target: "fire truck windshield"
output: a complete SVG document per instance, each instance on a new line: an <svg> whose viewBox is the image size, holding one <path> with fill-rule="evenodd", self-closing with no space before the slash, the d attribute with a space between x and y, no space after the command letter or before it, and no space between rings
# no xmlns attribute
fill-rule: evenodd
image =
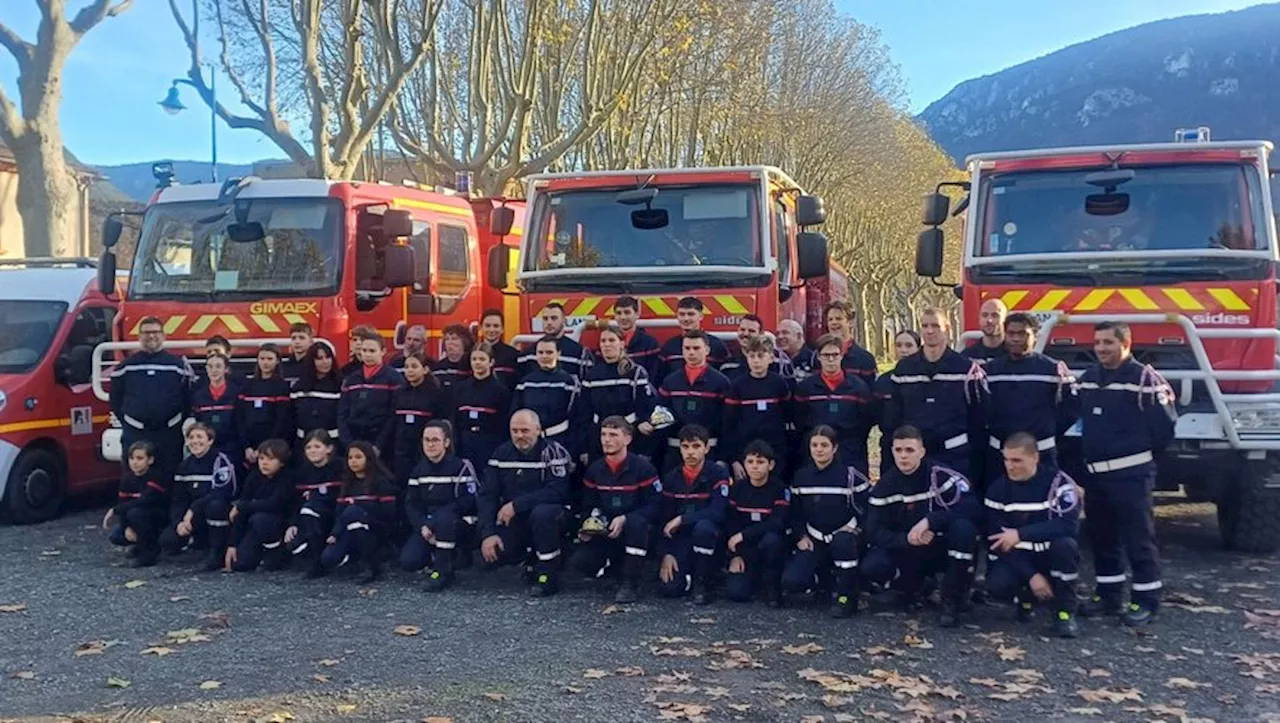
<svg viewBox="0 0 1280 723"><path fill-rule="evenodd" d="M727 266L749 268L765 266L761 258L762 242L758 202L759 186L746 183L681 187L661 186L647 208L665 214L665 224L635 223L636 214L646 215L646 205L619 203L619 189L577 189L547 192L539 197L535 205L524 267L525 272L612 268Z"/></svg>
<svg viewBox="0 0 1280 723"><path fill-rule="evenodd" d="M0 374L19 374L28 372L36 366L44 356L59 328L68 307L66 302L17 300L0 300Z"/></svg>
<svg viewBox="0 0 1280 723"><path fill-rule="evenodd" d="M1068 252L1099 252L1100 256L1127 251L1191 251L1207 249L1249 251L1269 249L1263 202L1264 189L1254 166L1221 163L1150 166L1133 168L1133 176L1110 189L1089 184L1089 175L1098 169L1044 170L997 172L981 178L974 257L1007 257Z"/></svg>
<svg viewBox="0 0 1280 723"><path fill-rule="evenodd" d="M204 201L156 204L147 211L133 262L129 298L153 297L322 294L336 292L341 254L342 207L338 200L310 198L259 198L248 200L247 222L261 223L264 233L263 239L247 242L232 241L227 234L228 226L236 222L233 207Z"/></svg>

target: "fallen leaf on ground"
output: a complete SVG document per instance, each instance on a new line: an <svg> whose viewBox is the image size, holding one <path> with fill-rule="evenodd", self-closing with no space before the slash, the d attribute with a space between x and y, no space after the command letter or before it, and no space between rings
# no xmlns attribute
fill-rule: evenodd
<svg viewBox="0 0 1280 723"><path fill-rule="evenodd" d="M567 685L562 687L562 692L569 694L579 694L583 692L584 688L579 687L575 686Z"/></svg>
<svg viewBox="0 0 1280 723"><path fill-rule="evenodd" d="M14 613L21 612L27 609L27 603L16 603L14 604L6 604L0 605L0 613Z"/></svg>
<svg viewBox="0 0 1280 723"><path fill-rule="evenodd" d="M141 651L141 655L147 655L149 654L161 657L168 655L176 651L172 648L161 646L155 646L146 648Z"/></svg>
<svg viewBox="0 0 1280 723"><path fill-rule="evenodd" d="M863 650L869 655L874 656L898 656L905 655L905 651L893 648L882 646L872 646Z"/></svg>
<svg viewBox="0 0 1280 723"><path fill-rule="evenodd" d="M378 593L378 589L373 587L368 588L362 588L358 589L357 594L363 597L374 597Z"/></svg>
<svg viewBox="0 0 1280 723"><path fill-rule="evenodd" d="M127 679L116 677L108 677L106 680L107 687L118 688L126 688L131 685L131 681Z"/></svg>
<svg viewBox="0 0 1280 723"><path fill-rule="evenodd" d="M1183 677L1173 677L1166 682L1165 686L1170 688L1192 690L1207 687L1212 687L1212 684L1199 682Z"/></svg>
<svg viewBox="0 0 1280 723"><path fill-rule="evenodd" d="M313 674L312 679L313 681L321 683L327 683L331 680L330 676L325 675L321 674Z"/></svg>
<svg viewBox="0 0 1280 723"><path fill-rule="evenodd" d="M191 598L185 595L179 595L175 596L171 596L169 599L170 602L176 602L189 601Z"/></svg>
<svg viewBox="0 0 1280 723"><path fill-rule="evenodd" d="M1095 678L1102 678L1111 677L1112 673L1108 670L1101 668L1093 668L1088 671L1088 677Z"/></svg>
<svg viewBox="0 0 1280 723"><path fill-rule="evenodd" d="M201 620L205 622L205 627L211 629L225 629L230 627L230 615L222 611L216 611L201 615Z"/></svg>
<svg viewBox="0 0 1280 723"><path fill-rule="evenodd" d="M218 688L222 685L220 681L212 680L208 680L199 684L199 688L202 690L213 690Z"/></svg>
<svg viewBox="0 0 1280 723"><path fill-rule="evenodd" d="M704 653L699 649L688 647L678 648L660 648L651 646L650 651L654 656L661 657L702 657Z"/></svg>
<svg viewBox="0 0 1280 723"><path fill-rule="evenodd" d="M992 693L987 696L989 698L1007 702L1019 699L1021 697L1020 694L1012 692L1007 692L1005 693Z"/></svg>
<svg viewBox="0 0 1280 723"><path fill-rule="evenodd" d="M741 704L731 703L726 706L736 712L746 712L750 710L752 706L749 704Z"/></svg>
<svg viewBox="0 0 1280 723"><path fill-rule="evenodd" d="M212 639L210 636L205 634L198 628L186 628L167 632L166 637L169 642L173 642L179 644L185 644L197 642L206 642Z"/></svg>
<svg viewBox="0 0 1280 723"><path fill-rule="evenodd" d="M354 704L346 703L336 704L336 712L340 714L344 714L354 712L358 707Z"/></svg>
<svg viewBox="0 0 1280 723"><path fill-rule="evenodd" d="M505 694L494 692L487 692L483 694L485 698L497 702L501 702L506 700L508 698Z"/></svg>
<svg viewBox="0 0 1280 723"><path fill-rule="evenodd" d="M602 679L611 675L606 671L598 669L587 669L583 674L583 678L588 679Z"/></svg>
<svg viewBox="0 0 1280 723"><path fill-rule="evenodd" d="M1157 649L1153 647L1145 646L1135 646L1135 651L1143 653L1154 653Z"/></svg>
<svg viewBox="0 0 1280 723"><path fill-rule="evenodd" d="M449 717L433 716L429 716L424 718L423 718L421 723L453 723L453 719Z"/></svg>
<svg viewBox="0 0 1280 723"><path fill-rule="evenodd" d="M705 694L713 699L717 699L725 697L729 695L731 691L727 688L721 687L709 687L702 690Z"/></svg>
<svg viewBox="0 0 1280 723"><path fill-rule="evenodd" d="M1181 649L1186 652L1196 655L1204 655L1206 650L1198 648L1194 648L1183 646Z"/></svg>
<svg viewBox="0 0 1280 723"><path fill-rule="evenodd" d="M997 651L1002 661L1022 661L1025 657L1025 650L1016 646L1006 646L1002 645L998 647Z"/></svg>
<svg viewBox="0 0 1280 723"><path fill-rule="evenodd" d="M826 719L824 715L806 715L801 718L801 723L825 723Z"/></svg>
<svg viewBox="0 0 1280 723"><path fill-rule="evenodd" d="M325 667L333 667L337 665L341 662L339 659L322 659L317 661L317 665Z"/></svg>
<svg viewBox="0 0 1280 723"><path fill-rule="evenodd" d="M904 638L904 644L914 648L927 650L931 649L935 646L924 638L913 633L908 633Z"/></svg>
<svg viewBox="0 0 1280 723"><path fill-rule="evenodd" d="M1068 708L1066 712L1076 715L1089 716L1097 716L1102 715L1102 709L1090 707L1083 707L1081 708Z"/></svg>
<svg viewBox="0 0 1280 723"><path fill-rule="evenodd" d="M606 606L601 612L602 615L609 615L626 612L630 609L614 604Z"/></svg>
<svg viewBox="0 0 1280 723"><path fill-rule="evenodd" d="M15 679L26 680L32 680L36 678L36 674L32 671L19 671L12 674L11 677Z"/></svg>
<svg viewBox="0 0 1280 723"><path fill-rule="evenodd" d="M1118 703L1126 701L1143 702L1142 693L1134 688L1104 688L1095 690L1083 689L1077 690L1077 695L1090 703Z"/></svg>
<svg viewBox="0 0 1280 723"><path fill-rule="evenodd" d="M147 581L139 579L135 579L124 583L124 587L128 589L134 589L139 588L147 584Z"/></svg>
<svg viewBox="0 0 1280 723"><path fill-rule="evenodd" d="M394 628L393 632L398 635L405 636L417 636L421 631L420 627L412 625L399 625Z"/></svg>
<svg viewBox="0 0 1280 723"><path fill-rule="evenodd" d="M781 648L782 652L789 655L807 655L811 653L821 652L824 648L820 645L811 642L800 645L788 645Z"/></svg>
<svg viewBox="0 0 1280 723"><path fill-rule="evenodd" d="M692 618L690 621L691 624L708 625L716 623L716 618L706 617L704 618Z"/></svg>
<svg viewBox="0 0 1280 723"><path fill-rule="evenodd" d="M49 549L41 552L39 556L45 557L49 557L58 556L62 554L60 550L54 549Z"/></svg>
<svg viewBox="0 0 1280 723"><path fill-rule="evenodd" d="M627 666L616 669L615 674L625 677L637 677L645 675L645 671L643 668L635 666Z"/></svg>
<svg viewBox="0 0 1280 723"><path fill-rule="evenodd" d="M99 655L109 648L121 644L120 640L97 640L84 643L78 646L74 653L76 657L81 657L91 655Z"/></svg>

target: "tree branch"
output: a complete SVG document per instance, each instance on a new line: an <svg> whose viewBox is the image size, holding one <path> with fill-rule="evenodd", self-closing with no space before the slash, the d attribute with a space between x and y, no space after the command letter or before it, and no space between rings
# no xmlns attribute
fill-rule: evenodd
<svg viewBox="0 0 1280 723"><path fill-rule="evenodd" d="M20 76L28 72L29 64L33 60L35 52L35 46L25 41L14 31L5 24L0 23L0 45L6 48L13 56L17 62Z"/></svg>
<svg viewBox="0 0 1280 723"><path fill-rule="evenodd" d="M113 6L110 0L95 0L92 4L81 9L70 23L70 28L77 40L94 27L107 18L116 16L128 10L132 4L133 0L121 0Z"/></svg>
<svg viewBox="0 0 1280 723"><path fill-rule="evenodd" d="M4 141L6 145L12 146L25 132L23 120L17 108L8 96L3 87L0 87L0 140Z"/></svg>

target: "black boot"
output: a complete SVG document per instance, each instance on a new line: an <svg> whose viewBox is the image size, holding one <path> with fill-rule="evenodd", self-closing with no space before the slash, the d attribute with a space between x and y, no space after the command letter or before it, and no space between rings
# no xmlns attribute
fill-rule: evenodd
<svg viewBox="0 0 1280 723"><path fill-rule="evenodd" d="M1080 607L1079 616L1086 618L1099 618L1122 615L1124 610L1119 600L1095 594Z"/></svg>
<svg viewBox="0 0 1280 723"><path fill-rule="evenodd" d="M692 588L692 602L696 605L708 605L711 601L711 595L705 582L701 579L695 578Z"/></svg>
<svg viewBox="0 0 1280 723"><path fill-rule="evenodd" d="M323 577L327 574L327 571L320 562L320 558L317 556L312 563L305 574L305 579L317 579Z"/></svg>
<svg viewBox="0 0 1280 723"><path fill-rule="evenodd" d="M529 593L531 597L545 598L555 595L558 591L558 582L554 573L550 572L543 572L536 575L533 580Z"/></svg>
<svg viewBox="0 0 1280 723"><path fill-rule="evenodd" d="M365 572L359 579L359 584L369 584L378 581L382 575L382 564L380 558L375 555L370 557L365 563Z"/></svg>
<svg viewBox="0 0 1280 723"><path fill-rule="evenodd" d="M144 548L134 545L135 554L131 562L131 566L135 568L142 568L154 566L158 563L161 551L157 548L148 547Z"/></svg>
<svg viewBox="0 0 1280 723"><path fill-rule="evenodd" d="M1052 625L1052 632L1057 637L1067 639L1073 639L1079 636L1079 628L1074 616L1065 611L1059 611Z"/></svg>
<svg viewBox="0 0 1280 723"><path fill-rule="evenodd" d="M858 613L858 596L855 594L839 594L834 597L831 609L831 615L835 618L847 618L852 617Z"/></svg>
<svg viewBox="0 0 1280 723"><path fill-rule="evenodd" d="M1156 611L1150 608L1135 602L1131 602L1121 616L1121 620L1126 626L1138 628L1145 627L1154 622L1156 615Z"/></svg>
<svg viewBox="0 0 1280 723"><path fill-rule="evenodd" d="M454 578L453 573L439 570L433 570L428 574L425 589L429 592L440 592L446 589L452 585Z"/></svg>
<svg viewBox="0 0 1280 723"><path fill-rule="evenodd" d="M636 602L638 595L637 586L635 582L629 579L623 581L620 585L615 595L614 602L620 604L628 604Z"/></svg>
<svg viewBox="0 0 1280 723"><path fill-rule="evenodd" d="M945 628L952 628L957 627L960 623L960 613L955 599L947 595L941 602L939 617L939 626Z"/></svg>
<svg viewBox="0 0 1280 723"><path fill-rule="evenodd" d="M1028 623L1034 618L1034 604L1029 600L1021 600L1014 600L1017 612L1016 616L1019 623Z"/></svg>
<svg viewBox="0 0 1280 723"><path fill-rule="evenodd" d="M223 568L225 561L225 550L211 550L204 558L200 569L204 572L212 572L217 571Z"/></svg>

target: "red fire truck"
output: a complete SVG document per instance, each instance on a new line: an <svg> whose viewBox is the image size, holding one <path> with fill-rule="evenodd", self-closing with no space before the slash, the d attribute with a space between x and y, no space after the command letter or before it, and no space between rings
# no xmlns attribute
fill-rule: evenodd
<svg viewBox="0 0 1280 723"><path fill-rule="evenodd" d="M612 301L622 294L637 296L642 306L640 323L662 340L675 332L677 299L689 295L699 298L707 308L706 329L724 338L733 338L742 315L759 314L768 330L786 317L801 322L812 336L821 332L821 307L834 294L847 295L848 284L841 269L830 266L826 236L806 229L826 220L821 198L807 194L781 170L769 166L748 167L631 170L542 174L527 178L528 215L517 275L524 321L519 342L535 339L541 330L540 311L553 300L564 305L573 337L592 334L599 323L612 317ZM506 274L500 258L489 265L499 281Z"/></svg>
<svg viewBox="0 0 1280 723"><path fill-rule="evenodd" d="M512 223L524 204L497 199L479 199L444 189L429 190L388 184L307 179L267 180L244 178L224 183L168 186L157 193L143 216L128 286L117 320L116 342L97 346L94 359L95 393L106 400L106 367L119 354L137 347L137 324L148 315L162 319L170 348L191 354L198 362L206 339L216 334L226 337L245 361L261 343L287 344L289 325L306 321L342 360L348 355L348 330L363 323L374 326L387 340L398 339L408 325L423 324L434 338L449 324L477 325L483 308L505 306L513 328L518 307L501 294L508 280L488 289L483 265L490 256L507 257L523 232ZM99 268L103 284L116 273L114 250L124 225L114 216L105 224L105 250ZM118 432L104 437L104 453L118 458Z"/></svg>
<svg viewBox="0 0 1280 723"><path fill-rule="evenodd" d="M1210 141L1208 128L1179 130L1173 143L1046 149L978 154L967 158L969 181L938 186L958 186L967 194L955 214L967 208L961 280L955 288L962 299L967 341L977 337L979 307L986 299L1001 298L1010 310L1035 313L1043 322L1039 348L1079 372L1092 361L1092 325L1108 319L1132 324L1135 358L1160 370L1177 390L1177 438L1160 466L1161 488L1183 488L1193 500L1216 501L1222 538L1229 547L1257 553L1280 548L1280 395L1277 391L1277 241L1268 160L1273 145L1264 141ZM950 210L948 197L936 192L926 198L923 231L917 247L917 272L935 279L943 274L943 224Z"/></svg>

